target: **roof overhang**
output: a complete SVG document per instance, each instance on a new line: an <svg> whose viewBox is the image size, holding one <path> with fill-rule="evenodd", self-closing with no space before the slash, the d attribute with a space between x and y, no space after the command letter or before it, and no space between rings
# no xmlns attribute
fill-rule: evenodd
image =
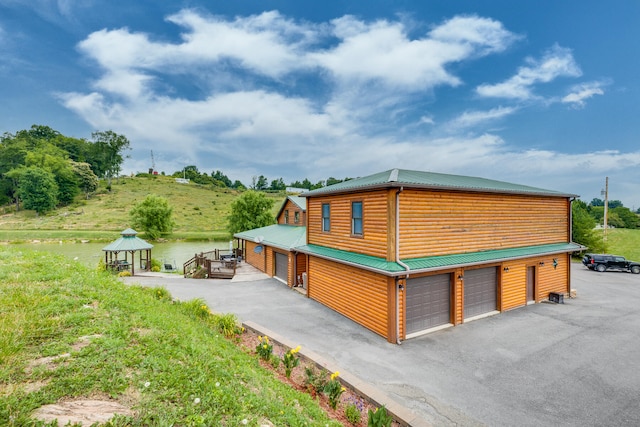
<svg viewBox="0 0 640 427"><path fill-rule="evenodd" d="M398 263L381 258L315 245L306 245L292 249L292 250L320 258L351 266L384 275L394 277L447 270L463 267L469 267L487 264L492 264L529 258L537 256L543 256L574 252L585 250L584 246L574 243L560 243L554 244L542 245L459 254L435 256L400 260L409 267L409 271Z"/></svg>

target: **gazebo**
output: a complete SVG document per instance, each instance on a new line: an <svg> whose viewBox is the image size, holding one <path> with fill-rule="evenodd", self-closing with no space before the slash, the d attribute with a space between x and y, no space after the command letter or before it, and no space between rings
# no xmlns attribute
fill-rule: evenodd
<svg viewBox="0 0 640 427"><path fill-rule="evenodd" d="M133 276L135 272L135 253L139 252L140 269L149 271L151 267L151 250L153 246L144 240L137 237L137 232L129 227L120 233L121 237L102 249L105 253L105 263L107 267L117 271L130 270ZM124 252L124 260L119 259L120 252ZM129 253L131 256L129 262Z"/></svg>

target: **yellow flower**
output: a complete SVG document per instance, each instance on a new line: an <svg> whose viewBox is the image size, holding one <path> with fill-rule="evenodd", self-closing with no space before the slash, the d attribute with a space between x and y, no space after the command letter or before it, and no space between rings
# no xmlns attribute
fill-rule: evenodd
<svg viewBox="0 0 640 427"><path fill-rule="evenodd" d="M301 348L301 346L297 346L294 350L295 353L299 352Z"/></svg>
<svg viewBox="0 0 640 427"><path fill-rule="evenodd" d="M339 376L339 371L337 371L331 375L330 379L333 380Z"/></svg>
<svg viewBox="0 0 640 427"><path fill-rule="evenodd" d="M269 341L268 336L265 336L264 338L266 343L270 342Z"/></svg>
<svg viewBox="0 0 640 427"><path fill-rule="evenodd" d="M262 339L262 336L258 336L258 339L261 343Z"/></svg>
<svg viewBox="0 0 640 427"><path fill-rule="evenodd" d="M343 387L341 389L342 392L346 391L346 389L347 388Z"/></svg>
<svg viewBox="0 0 640 427"><path fill-rule="evenodd" d="M266 349L267 349L268 345L267 347L267 344L263 344L263 348Z"/></svg>

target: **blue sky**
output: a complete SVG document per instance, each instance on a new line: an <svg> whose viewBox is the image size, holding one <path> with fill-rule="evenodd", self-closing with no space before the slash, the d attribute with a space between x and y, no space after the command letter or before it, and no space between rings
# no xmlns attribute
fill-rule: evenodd
<svg viewBox="0 0 640 427"><path fill-rule="evenodd" d="M609 198L621 200L627 208L640 208L640 1L566 1L388 0L304 2L299 0L170 1L42 0L0 0L0 133L27 129L33 124L47 125L69 136L88 138L94 130L111 130L126 135L133 146L123 172L148 171L153 151L157 170L170 173L195 164L202 173L220 169L230 177L250 185L252 176L263 174L270 180L282 177L286 182L362 176L395 167L484 177L578 194L587 202L598 196L609 176Z"/></svg>

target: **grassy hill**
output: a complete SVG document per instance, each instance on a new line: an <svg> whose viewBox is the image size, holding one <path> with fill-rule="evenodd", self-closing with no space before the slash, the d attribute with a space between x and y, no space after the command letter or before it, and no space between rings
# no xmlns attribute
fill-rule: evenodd
<svg viewBox="0 0 640 427"><path fill-rule="evenodd" d="M202 299L175 303L166 290L126 285L110 274L89 269L62 256L26 251L15 251L0 247L0 302L4 315L0 316L0 426L52 425L57 423L36 423L31 417L36 409L49 404L90 400L108 403L118 402L129 412L111 421L110 426L219 426L264 425L289 426L338 426L310 395L299 392L261 366L256 355L223 337L220 325L233 326L236 318L231 315L212 315Z"/></svg>
<svg viewBox="0 0 640 427"><path fill-rule="evenodd" d="M129 211L135 204L141 202L149 193L167 198L174 211L173 218L176 224L171 239L201 240L225 240L228 236L226 225L231 203L240 193L231 189L223 189L191 183L187 184L178 184L172 177L159 176L122 178L112 183L112 192L107 192L104 186L88 200L78 199L75 204L38 217L33 211L14 212L13 207L5 207L0 210L0 240L7 241L61 239L61 240L90 238L93 240L112 239L114 231L119 232L129 227ZM274 202L273 213L276 214L286 196L282 193L278 194L266 193Z"/></svg>

